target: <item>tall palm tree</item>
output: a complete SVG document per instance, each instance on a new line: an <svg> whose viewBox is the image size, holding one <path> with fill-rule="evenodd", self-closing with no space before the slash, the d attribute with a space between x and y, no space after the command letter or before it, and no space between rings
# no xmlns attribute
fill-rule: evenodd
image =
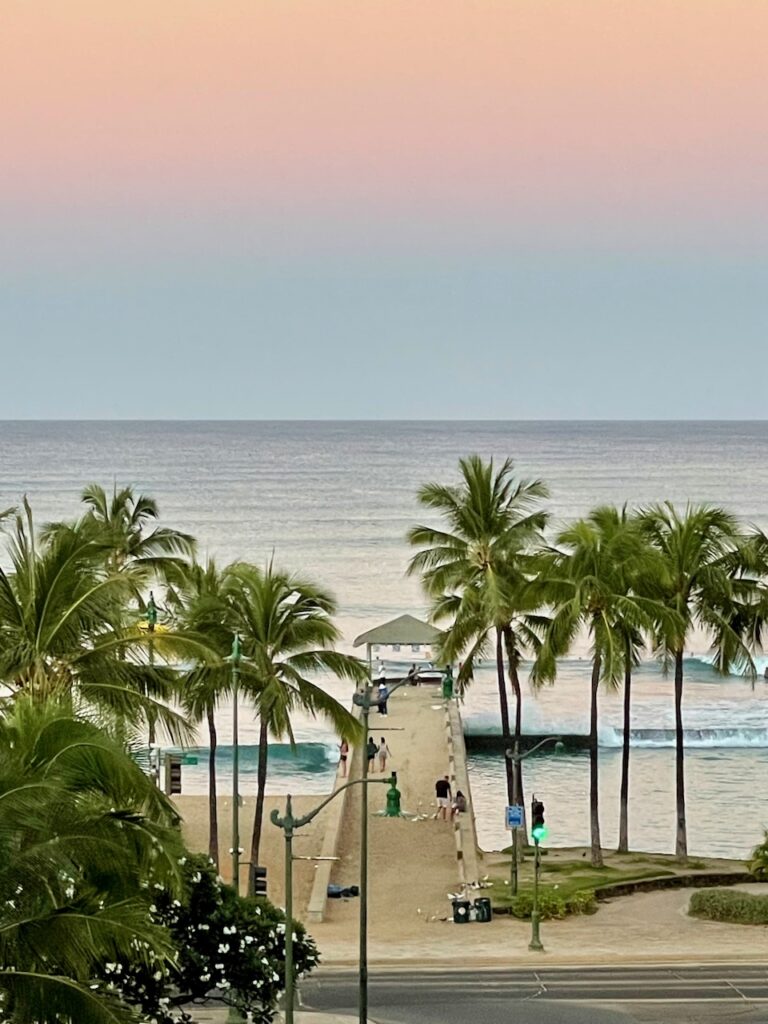
<svg viewBox="0 0 768 1024"><path fill-rule="evenodd" d="M174 618L183 630L205 637L206 644L216 657L205 656L198 659L182 684L182 706L190 721L198 722L205 718L209 737L208 780L209 830L209 855L218 868L219 862L218 813L217 802L217 750L218 742L215 714L219 701L231 692L231 672L225 661L231 645L232 634L225 624L227 615L224 605L223 587L224 575L217 567L214 561L209 559L204 566L196 562L177 566L169 576L168 604Z"/></svg>
<svg viewBox="0 0 768 1024"><path fill-rule="evenodd" d="M628 665L627 643L665 614L663 607L652 600L630 592L628 584L631 573L641 571L645 549L640 529L623 512L611 507L601 507L559 533L555 547L542 560L541 566L554 609L533 673L534 683L552 682L556 674L556 658L569 650L580 631L586 629L591 642L592 668L590 694L590 820L592 865L602 866L599 806L598 694L601 682L615 688Z"/></svg>
<svg viewBox="0 0 768 1024"><path fill-rule="evenodd" d="M534 552L548 517L539 504L549 495L544 482L516 480L512 460L506 459L497 470L492 459L486 463L476 454L459 461L461 480L458 485L427 484L418 491L419 504L439 514L444 526L417 525L408 532L409 543L422 549L410 559L408 574L420 573L422 584L432 603L431 616L434 621L452 620L441 649L446 659L464 656L458 680L460 691L471 680L476 660L494 649L502 734L506 749L519 748L522 726L522 695L519 676L520 663L527 650L536 650L543 619L535 614L540 603L533 586ZM509 757L506 761L507 795L510 803L522 802L522 782ZM514 742L510 721L505 664L515 701Z"/></svg>
<svg viewBox="0 0 768 1024"><path fill-rule="evenodd" d="M682 710L684 683L684 654L689 638L696 629L703 630L712 642L716 668L724 674L737 668L754 678L755 666L751 653L752 641L759 641L759 626L764 595L759 579L765 572L765 545L756 537L747 538L737 518L722 508L709 505L688 505L682 512L669 502L643 509L640 519L643 530L665 564L668 581L664 594L666 606L675 613L667 628L656 631L662 656L674 664L674 687L676 754L676 855L683 863L687 857L687 832L685 778L685 749Z"/></svg>
<svg viewBox="0 0 768 1024"><path fill-rule="evenodd" d="M112 1024L135 1019L129 1008L94 982L107 960L144 958L161 965L170 955L167 936L150 922L147 884L151 880L173 885L182 848L177 816L171 804L121 748L90 723L72 719L54 700L44 705L25 695L14 701L0 720L0 983L3 1019L58 1024L65 1020Z"/></svg>
<svg viewBox="0 0 768 1024"><path fill-rule="evenodd" d="M165 665L148 665L147 638L125 620L125 609L136 582L129 571L105 573L101 564L102 549L90 530L77 525L58 528L42 541L36 533L30 507L25 500L23 513L14 516L5 535L10 570L0 569L0 680L14 692L27 692L41 699L68 699L74 712L87 708L134 728L154 715L175 737L184 734L184 721L164 705L175 684L177 675ZM160 658L188 655L192 642L169 634L157 640Z"/></svg>
<svg viewBox="0 0 768 1024"><path fill-rule="evenodd" d="M314 673L330 673L359 683L367 680L367 667L358 659L335 651L332 646L341 638L332 618L336 610L334 598L310 581L275 568L270 562L264 570L241 562L225 569L222 590L228 628L241 636L243 659L240 668L240 684L256 707L260 722L256 804L250 855L249 892L254 893L262 829L269 737L294 739L291 714L300 709L329 719L340 736L352 742L360 739L360 726L352 714L307 676Z"/></svg>

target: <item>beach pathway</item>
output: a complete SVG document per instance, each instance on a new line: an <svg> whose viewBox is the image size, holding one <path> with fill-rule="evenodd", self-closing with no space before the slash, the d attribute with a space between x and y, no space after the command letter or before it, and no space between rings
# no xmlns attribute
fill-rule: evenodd
<svg viewBox="0 0 768 1024"><path fill-rule="evenodd" d="M417 820L384 818L375 814L386 806L386 786L369 786L369 932L379 943L396 945L398 933L437 917L444 917L451 909L447 894L457 890L459 877L453 824L435 818L435 780L450 773L445 709L437 687L401 687L390 699L387 717L373 711L370 717L370 733L378 745L384 736L393 756L386 768L397 772L403 810L417 816ZM359 786L352 788L345 803L338 850L339 860L330 876L332 882L346 887L359 882L360 802ZM324 922L311 926L322 950L325 941L338 934L357 935L359 899L327 900ZM354 751L349 778L360 778L362 750Z"/></svg>

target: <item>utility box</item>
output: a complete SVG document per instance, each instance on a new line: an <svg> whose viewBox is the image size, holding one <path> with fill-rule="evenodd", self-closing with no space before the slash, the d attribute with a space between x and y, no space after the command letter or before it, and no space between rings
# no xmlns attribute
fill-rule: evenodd
<svg viewBox="0 0 768 1024"><path fill-rule="evenodd" d="M181 794L182 790L181 770L182 762L182 758L177 755L166 755L165 762L165 784L164 788L167 795L172 795Z"/></svg>

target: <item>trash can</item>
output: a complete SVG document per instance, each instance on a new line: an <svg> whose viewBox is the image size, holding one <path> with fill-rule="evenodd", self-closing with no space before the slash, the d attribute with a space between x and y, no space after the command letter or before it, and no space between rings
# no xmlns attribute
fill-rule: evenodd
<svg viewBox="0 0 768 1024"><path fill-rule="evenodd" d="M469 900L453 900L452 904L453 908L453 919L454 923L460 924L469 922L469 912L471 904Z"/></svg>
<svg viewBox="0 0 768 1024"><path fill-rule="evenodd" d="M487 923L491 921L492 917L492 908L490 898L483 897L474 899L475 917L476 921L480 923Z"/></svg>

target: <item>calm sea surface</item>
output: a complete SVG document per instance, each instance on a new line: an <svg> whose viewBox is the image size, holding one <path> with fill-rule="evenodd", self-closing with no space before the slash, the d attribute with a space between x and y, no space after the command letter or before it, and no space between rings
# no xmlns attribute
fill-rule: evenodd
<svg viewBox="0 0 768 1024"><path fill-rule="evenodd" d="M309 575L336 593L346 648L357 633L404 612L425 613L417 582L403 576L409 553L403 536L410 525L422 518L414 496L423 481L453 479L458 457L472 453L514 458L520 475L544 478L553 493L550 506L557 522L574 518L600 502L707 501L725 504L751 522L768 529L768 423L348 422L0 422L0 510L28 495L39 523L77 514L79 490L88 482L130 484L157 497L164 522L195 534L203 554L265 562L274 550L276 562ZM767 684L717 678L703 660L691 659L686 700L690 842L693 853L744 853L768 821L768 791L764 783L768 761ZM652 665L639 676L633 725L632 840L637 847L666 851L673 847L673 771L671 687ZM552 844L562 845L586 840L588 765L584 754L534 757L526 768L526 784L546 799ZM575 657L564 664L555 688L527 698L524 721L531 731L583 732L587 729L587 664ZM322 724L303 721L298 760L279 747L271 758L271 788L326 789L334 758L333 738ZM473 796L484 846L504 845L502 772L498 757L479 753L471 758ZM602 711L604 838L611 843L616 835L620 698L605 694ZM464 709L468 732L485 733L495 729L493 675L480 673ZM734 834L729 820L736 805L749 810L752 831ZM189 790L205 788L203 763L185 775ZM229 715L222 709L223 742Z"/></svg>

